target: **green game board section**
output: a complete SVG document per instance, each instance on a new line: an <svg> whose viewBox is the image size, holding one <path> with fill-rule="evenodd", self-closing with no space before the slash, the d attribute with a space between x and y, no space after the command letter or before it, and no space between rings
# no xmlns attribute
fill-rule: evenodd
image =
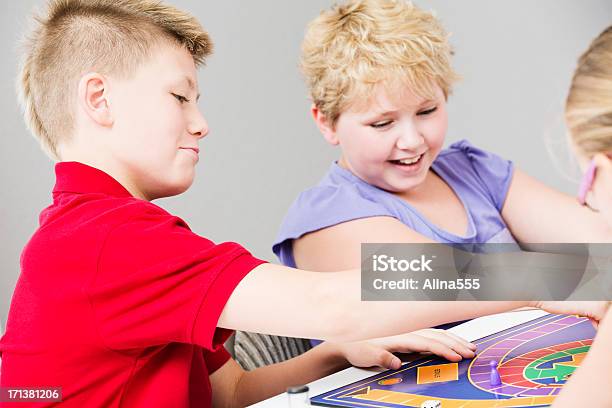
<svg viewBox="0 0 612 408"><path fill-rule="evenodd" d="M576 355L587 353L590 347L591 346L584 346L553 353L542 357L529 364L525 369L524 374L526 378L531 380L536 379L540 379L555 378L556 383L557 382L565 381L576 369L579 363L575 358ZM553 368L538 369L537 366L546 362L568 356L568 355L572 355L572 361L557 363L553 363Z"/></svg>

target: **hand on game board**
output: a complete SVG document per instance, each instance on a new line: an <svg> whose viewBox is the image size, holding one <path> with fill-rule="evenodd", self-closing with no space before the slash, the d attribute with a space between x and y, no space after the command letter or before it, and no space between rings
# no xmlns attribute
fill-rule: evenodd
<svg viewBox="0 0 612 408"><path fill-rule="evenodd" d="M600 320L604 317L610 305L610 301L539 301L533 302L532 306L539 308L551 313L560 314L578 315L589 318L593 324L594 327L597 328Z"/></svg>
<svg viewBox="0 0 612 408"><path fill-rule="evenodd" d="M460 361L464 358L471 358L475 356L476 346L457 336L444 330L436 329L425 329L409 333L365 341L335 344L348 362L357 367L367 367L378 366L390 369L398 369L401 365L401 361L393 352L405 353L416 352L427 352L435 354L454 362Z"/></svg>

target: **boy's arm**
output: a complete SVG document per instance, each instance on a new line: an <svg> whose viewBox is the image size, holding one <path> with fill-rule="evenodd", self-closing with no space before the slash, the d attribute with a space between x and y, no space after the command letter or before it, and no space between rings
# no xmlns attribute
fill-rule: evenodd
<svg viewBox="0 0 612 408"><path fill-rule="evenodd" d="M244 407L286 391L289 386L306 384L345 368L349 367L347 360L331 345L324 343L301 355L283 362L246 372L232 359L216 371L210 377L213 400L213 407L218 408Z"/></svg>
<svg viewBox="0 0 612 408"><path fill-rule="evenodd" d="M213 389L213 402L215 407L242 407L270 397L285 391L287 387L308 383L352 365L360 367L378 366L389 369L400 369L401 360L391 353L430 352L452 361L459 361L463 358L473 358L476 346L455 335L442 330L429 329L396 336L352 343L324 343L299 356L283 362L246 372L232 360L210 376Z"/></svg>
<svg viewBox="0 0 612 408"><path fill-rule="evenodd" d="M227 302L221 314L217 326L226 328L303 338L313 338L338 341L359 340L408 332L449 322L468 319L527 306L534 306L532 302L520 301L474 302L462 301L362 302L359 270L325 273L309 272L272 264L263 264L252 270L238 285ZM553 312L586 315L598 321L607 309L607 302L548 302L541 305L544 309Z"/></svg>
<svg viewBox="0 0 612 408"><path fill-rule="evenodd" d="M532 243L564 243L593 242L612 242L612 229L601 215L579 204L576 198L555 190L538 181L517 169L514 174L502 211L502 215L510 230L519 242Z"/></svg>

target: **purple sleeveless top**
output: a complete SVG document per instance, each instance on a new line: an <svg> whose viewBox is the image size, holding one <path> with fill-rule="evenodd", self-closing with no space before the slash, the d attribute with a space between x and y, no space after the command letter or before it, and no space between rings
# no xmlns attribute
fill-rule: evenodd
<svg viewBox="0 0 612 408"><path fill-rule="evenodd" d="M465 236L456 235L440 228L430 222L406 201L386 191L371 185L334 163L318 185L302 192L289 209L273 245L273 251L284 265L295 267L292 249L292 240L300 237L305 234L351 220L375 216L389 216L397 219L417 232L437 242L462 245L486 243L516 243L500 214L513 175L513 165L511 161L505 160L496 155L474 147L466 140L462 140L441 151L432 164L433 171L444 180L460 199L466 211L468 219L468 230Z"/></svg>

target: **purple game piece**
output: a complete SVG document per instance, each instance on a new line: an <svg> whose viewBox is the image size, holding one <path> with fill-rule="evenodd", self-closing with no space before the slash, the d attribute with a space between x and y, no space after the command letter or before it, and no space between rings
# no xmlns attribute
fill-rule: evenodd
<svg viewBox="0 0 612 408"><path fill-rule="evenodd" d="M497 369L498 363L497 361L493 360L491 360L489 364L491 369L490 374L490 385L493 386L498 386L502 385L501 378L499 373Z"/></svg>

